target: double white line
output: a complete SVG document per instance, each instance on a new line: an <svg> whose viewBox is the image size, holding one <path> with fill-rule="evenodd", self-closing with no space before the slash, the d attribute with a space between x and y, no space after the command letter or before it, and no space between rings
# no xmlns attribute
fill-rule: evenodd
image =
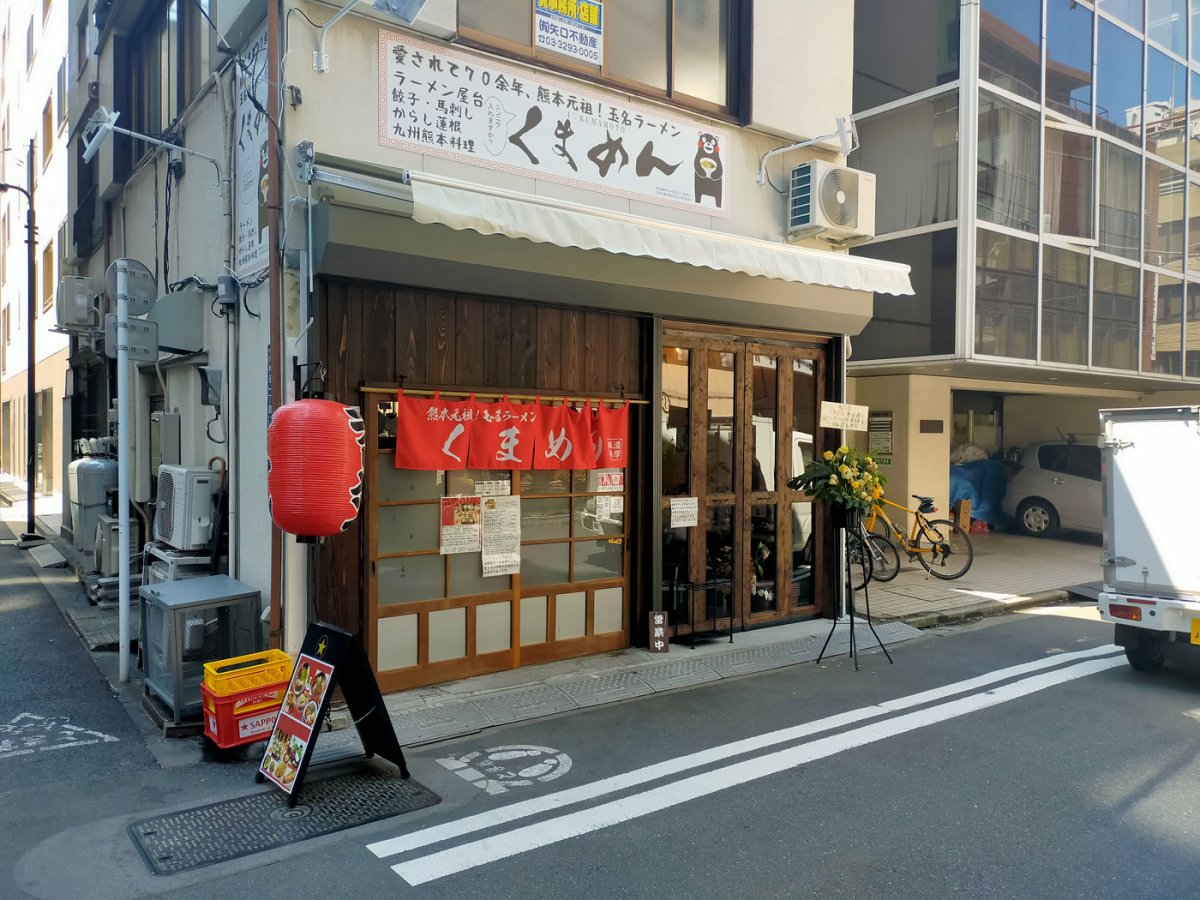
<svg viewBox="0 0 1200 900"><path fill-rule="evenodd" d="M941 700L1021 676L1028 676L989 690L671 782L649 790L398 863L391 868L413 886L557 842L579 836L864 745L996 705L1123 664L1115 646L1107 645L1083 651L1058 654L930 690L700 751L632 771L368 845L367 849L382 858L407 852L611 794L723 760Z"/></svg>

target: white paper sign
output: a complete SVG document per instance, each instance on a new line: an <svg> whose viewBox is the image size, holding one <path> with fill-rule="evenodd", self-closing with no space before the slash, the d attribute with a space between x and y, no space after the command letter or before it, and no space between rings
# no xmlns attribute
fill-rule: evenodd
<svg viewBox="0 0 1200 900"><path fill-rule="evenodd" d="M694 497L670 498L670 527L675 528L695 527L698 523L698 498Z"/></svg>
<svg viewBox="0 0 1200 900"><path fill-rule="evenodd" d="M870 413L868 420L868 451L874 455L878 462L879 454L890 455L893 451L893 413L889 411L878 411Z"/></svg>
<svg viewBox="0 0 1200 900"><path fill-rule="evenodd" d="M482 504L483 525L482 548L482 577L520 573L520 498L511 496L496 496L483 499Z"/></svg>
<svg viewBox="0 0 1200 900"><path fill-rule="evenodd" d="M265 111L269 87L267 72L267 35L264 27L243 55L252 70L250 76L238 68L237 73L236 139L234 149L234 182L236 223L235 240L235 272L240 279L255 274L269 265L267 189L268 184L267 147L269 124L265 115L256 108L249 98L251 93Z"/></svg>
<svg viewBox="0 0 1200 900"><path fill-rule="evenodd" d="M819 426L823 428L840 429L855 431L867 431L869 407L863 406L822 401Z"/></svg>
<svg viewBox="0 0 1200 900"><path fill-rule="evenodd" d="M379 32L379 140L382 145L460 160L520 175L561 182L586 191L596 191L722 217L730 215L725 171L730 168L727 133L706 121L685 119L666 109L634 104L621 97L587 90L580 84L426 43L392 32Z"/></svg>
<svg viewBox="0 0 1200 900"><path fill-rule="evenodd" d="M511 494L511 481L507 480L490 480L488 481L477 481L474 483L475 493L481 496L506 496Z"/></svg>
<svg viewBox="0 0 1200 900"><path fill-rule="evenodd" d="M603 6L593 0L532 0L535 16L535 45L567 56L588 64L599 65L603 62Z"/></svg>

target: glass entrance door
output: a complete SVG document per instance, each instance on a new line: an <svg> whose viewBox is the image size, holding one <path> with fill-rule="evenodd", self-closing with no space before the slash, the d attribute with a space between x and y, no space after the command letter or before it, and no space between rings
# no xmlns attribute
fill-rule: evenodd
<svg viewBox="0 0 1200 900"><path fill-rule="evenodd" d="M661 405L664 602L679 632L720 630L815 614L818 528L809 499L786 485L823 447L816 421L823 374L823 348L713 338L669 331L664 337ZM696 499L696 526L687 527L672 519L672 500Z"/></svg>

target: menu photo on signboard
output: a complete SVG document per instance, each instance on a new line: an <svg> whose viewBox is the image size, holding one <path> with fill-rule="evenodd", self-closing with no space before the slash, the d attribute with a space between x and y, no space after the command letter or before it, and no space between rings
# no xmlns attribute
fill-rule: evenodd
<svg viewBox="0 0 1200 900"><path fill-rule="evenodd" d="M332 678L334 667L309 655L301 654L297 662L272 734L269 740L260 768L263 775L290 794L318 721L321 707Z"/></svg>
<svg viewBox="0 0 1200 900"><path fill-rule="evenodd" d="M441 523L440 554L445 555L463 553L479 552L481 548L481 496L471 497L446 497L441 500Z"/></svg>

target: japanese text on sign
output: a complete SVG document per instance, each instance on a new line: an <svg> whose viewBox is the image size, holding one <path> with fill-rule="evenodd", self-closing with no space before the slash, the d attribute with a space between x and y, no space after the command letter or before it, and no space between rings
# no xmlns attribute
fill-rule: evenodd
<svg viewBox="0 0 1200 900"><path fill-rule="evenodd" d="M820 416L820 427L824 428L839 429L854 431L868 431L868 406L863 406L822 401Z"/></svg>
<svg viewBox="0 0 1200 900"><path fill-rule="evenodd" d="M245 53L249 70L237 69L236 139L234 149L234 187L236 207L235 254L235 271L240 278L267 267L269 260L267 233L269 172L267 161L268 124L265 112L268 94L267 61L267 35L265 27L255 38Z"/></svg>
<svg viewBox="0 0 1200 900"><path fill-rule="evenodd" d="M648 643L648 650L653 653L664 653L669 652L669 638L667 633L668 623L668 616L666 611L656 610L650 612Z"/></svg>
<svg viewBox="0 0 1200 900"><path fill-rule="evenodd" d="M658 108L638 106L615 97L580 90L577 84L435 46L383 30L379 38L379 138L382 145L468 161L496 169L558 181L574 186L723 217L729 214L725 174L729 147L724 132L705 122L685 120ZM555 11L570 5L558 1Z"/></svg>
<svg viewBox="0 0 1200 900"><path fill-rule="evenodd" d="M603 10L600 3L587 0L532 0L535 14L535 42L537 47L550 50L593 65L600 65L603 60Z"/></svg>
<svg viewBox="0 0 1200 900"><path fill-rule="evenodd" d="M521 530L520 525L521 501L519 496L498 496L483 498L482 575L486 577L520 573L520 550Z"/></svg>

